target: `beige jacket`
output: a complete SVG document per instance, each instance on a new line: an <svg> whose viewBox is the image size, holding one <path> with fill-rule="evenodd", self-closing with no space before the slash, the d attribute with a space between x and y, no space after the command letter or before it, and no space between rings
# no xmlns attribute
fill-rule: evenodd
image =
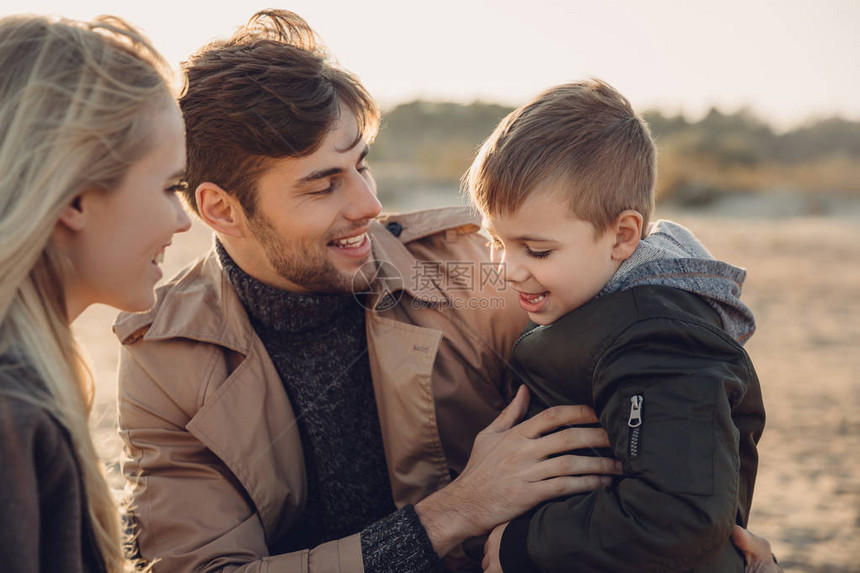
<svg viewBox="0 0 860 573"><path fill-rule="evenodd" d="M122 344L119 371L119 426L129 457L122 470L134 485L132 510L139 529L138 546L143 559L159 559L155 571L330 572L363 572L359 534L293 553L270 556L266 543L288 535L306 500L305 472L301 441L292 409L279 376L221 268L213 251L159 289L157 306L147 313L120 315L114 329ZM507 358L526 320L511 290L483 284L493 279L486 264L486 247L475 217L467 209L449 208L383 218L372 223L371 235L378 272L366 318L369 357L394 502L399 507L418 501L446 484L465 466L475 434L493 419L508 398ZM398 237L386 229L396 222L402 229Z"/></svg>

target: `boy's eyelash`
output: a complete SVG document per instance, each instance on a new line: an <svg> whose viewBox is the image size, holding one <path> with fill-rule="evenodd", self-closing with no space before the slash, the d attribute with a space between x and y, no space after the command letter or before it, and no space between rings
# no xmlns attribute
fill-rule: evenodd
<svg viewBox="0 0 860 573"><path fill-rule="evenodd" d="M538 251L534 251L526 246L525 248L527 256L537 259L544 259L548 257L553 250ZM495 249L500 249L504 248L502 242L494 238L490 238L486 245L487 247Z"/></svg>
<svg viewBox="0 0 860 573"><path fill-rule="evenodd" d="M526 247L526 252L528 256L533 258L540 259L544 259L548 257L552 251L551 250L539 251L534 251Z"/></svg>

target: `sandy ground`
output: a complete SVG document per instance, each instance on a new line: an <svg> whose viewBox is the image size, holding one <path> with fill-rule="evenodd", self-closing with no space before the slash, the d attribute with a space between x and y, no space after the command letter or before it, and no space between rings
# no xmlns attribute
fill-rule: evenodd
<svg viewBox="0 0 860 573"><path fill-rule="evenodd" d="M769 539L787 572L860 572L860 351L860 302L860 219L855 215L824 218L733 218L676 213L660 213L691 227L717 257L747 268L749 274L743 297L758 318L758 332L748 344L762 383L768 415L767 427L759 449L761 459L750 528ZM115 433L115 373L117 346L109 327L116 312L105 307L92 307L76 323L76 331L90 356L97 382L97 402L92 423L100 450L115 472L121 449ZM167 277L207 248L211 240L205 230L197 226L190 232L175 239L164 266Z"/></svg>

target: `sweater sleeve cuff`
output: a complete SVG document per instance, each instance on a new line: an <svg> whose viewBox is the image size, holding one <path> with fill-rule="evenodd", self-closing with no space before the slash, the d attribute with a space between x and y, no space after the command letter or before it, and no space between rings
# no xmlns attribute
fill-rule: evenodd
<svg viewBox="0 0 860 573"><path fill-rule="evenodd" d="M511 521L505 529L500 542L499 555L500 564L505 573L541 573L537 565L528 554L527 545L528 535L532 514L530 513Z"/></svg>
<svg viewBox="0 0 860 573"><path fill-rule="evenodd" d="M370 525L361 532L361 547L365 573L436 573L444 570L443 563L434 550L426 531L412 505L407 505L396 512Z"/></svg>

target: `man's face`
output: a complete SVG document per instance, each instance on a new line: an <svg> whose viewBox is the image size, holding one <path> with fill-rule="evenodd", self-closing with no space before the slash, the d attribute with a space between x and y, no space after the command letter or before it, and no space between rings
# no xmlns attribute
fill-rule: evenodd
<svg viewBox="0 0 860 573"><path fill-rule="evenodd" d="M609 230L596 236L594 225L571 214L563 193L550 186L539 186L514 214L494 217L485 216L485 224L492 237L491 249L493 261L502 265L505 278L519 294L520 305L535 323L543 325L551 323L590 300L602 289L621 263L612 256L616 239L615 234Z"/></svg>
<svg viewBox="0 0 860 573"><path fill-rule="evenodd" d="M275 287L294 292L352 293L354 273L371 257L371 243L367 233L371 219L380 213L381 206L376 197L376 185L366 163L367 146L362 137L354 146L359 130L354 114L342 105L340 117L315 152L305 157L278 159L260 178L257 185L257 206L254 216L249 218L248 228L256 244L255 278ZM363 290L367 284L354 285Z"/></svg>

